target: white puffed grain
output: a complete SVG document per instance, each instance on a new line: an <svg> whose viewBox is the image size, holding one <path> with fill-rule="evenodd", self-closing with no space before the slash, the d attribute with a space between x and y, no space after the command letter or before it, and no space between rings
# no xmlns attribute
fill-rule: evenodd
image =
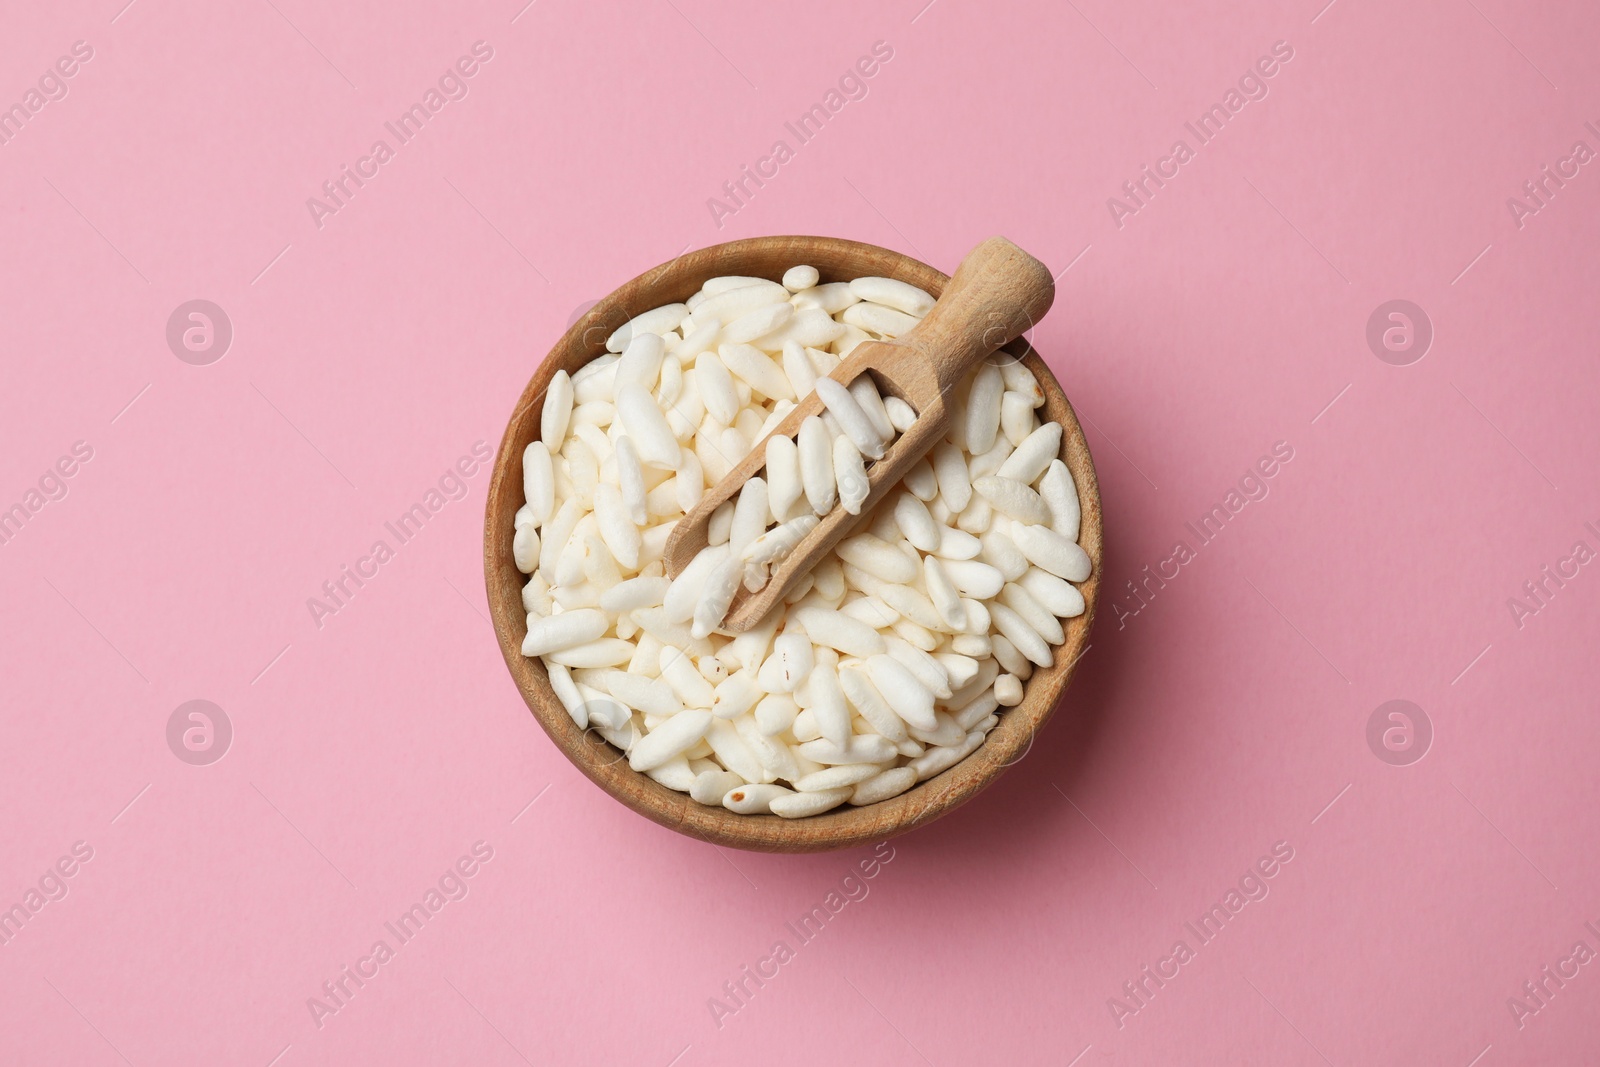
<svg viewBox="0 0 1600 1067"><path fill-rule="evenodd" d="M991 360L981 365L976 372L966 405L966 448L975 455L986 453L993 447L1000 426L1001 406L1004 389L1004 381L999 367Z"/></svg>
<svg viewBox="0 0 1600 1067"><path fill-rule="evenodd" d="M1045 608L1022 587L1014 583L1008 583L999 596L1001 603L1010 608L1049 644L1054 645L1064 643L1064 631L1057 617Z"/></svg>
<svg viewBox="0 0 1600 1067"><path fill-rule="evenodd" d="M770 738L788 731L791 727L800 709L793 698L787 694L777 693L764 696L754 709L754 720L762 735Z"/></svg>
<svg viewBox="0 0 1600 1067"><path fill-rule="evenodd" d="M632 713L621 703L602 691L579 682L574 682L585 704L588 718L591 724L597 727L615 730L621 729L629 723Z"/></svg>
<svg viewBox="0 0 1600 1067"><path fill-rule="evenodd" d="M734 725L740 737L755 756L763 768L763 780L769 782L779 780L792 781L801 775L794 753L783 740L764 736L753 716L747 715L735 721Z"/></svg>
<svg viewBox="0 0 1600 1067"><path fill-rule="evenodd" d="M729 548L734 557L743 558L744 550L764 532L771 517L767 484L761 477L752 477L743 484L736 500L729 532Z"/></svg>
<svg viewBox="0 0 1600 1067"><path fill-rule="evenodd" d="M836 557L828 555L812 571L816 584L816 590L823 599L832 602L837 602L844 594L846 588L841 564Z"/></svg>
<svg viewBox="0 0 1600 1067"><path fill-rule="evenodd" d="M814 515L805 515L767 530L744 548L741 557L747 563L775 565L794 550L802 540L820 525L820 520Z"/></svg>
<svg viewBox="0 0 1600 1067"><path fill-rule="evenodd" d="M586 516L583 508L576 499L564 502L556 514L545 527L542 537L539 568L541 575L548 584L555 584L557 561L565 548L576 526Z"/></svg>
<svg viewBox="0 0 1600 1067"><path fill-rule="evenodd" d="M550 519L555 507L555 484L550 451L542 440L535 440L525 447L522 458L524 497L529 507L535 525L542 525Z"/></svg>
<svg viewBox="0 0 1600 1067"><path fill-rule="evenodd" d="M726 460L731 467L741 461L748 452L754 442L737 427L729 427L723 430L718 441L718 451Z"/></svg>
<svg viewBox="0 0 1600 1067"><path fill-rule="evenodd" d="M791 621L804 630L814 644L831 648L847 655L863 657L883 653L886 649L883 639L872 627L838 611L820 607L801 607L790 612Z"/></svg>
<svg viewBox="0 0 1600 1067"><path fill-rule="evenodd" d="M575 389L583 382L609 373L614 375L614 366L619 358L618 354L609 352L595 358L578 369L570 376Z"/></svg>
<svg viewBox="0 0 1600 1067"><path fill-rule="evenodd" d="M898 796L917 782L917 772L911 767L899 767L887 770L855 787L849 801L852 806L862 806L879 802Z"/></svg>
<svg viewBox="0 0 1600 1067"><path fill-rule="evenodd" d="M688 791L691 798L698 803L709 806L717 806L728 793L746 783L739 775L731 771L718 769L708 769L699 773Z"/></svg>
<svg viewBox="0 0 1600 1067"><path fill-rule="evenodd" d="M734 500L726 500L714 509L708 521L708 544L712 546L718 546L727 544L730 536L733 514L735 504Z"/></svg>
<svg viewBox="0 0 1600 1067"><path fill-rule="evenodd" d="M929 749L922 755L910 761L907 766L915 772L920 782L936 775L952 766L961 759L963 754L959 748L945 747L935 747Z"/></svg>
<svg viewBox="0 0 1600 1067"><path fill-rule="evenodd" d="M699 671L690 656L677 647L665 646L659 654L660 677L683 702L687 708L711 710L715 702L715 691L710 683Z"/></svg>
<svg viewBox="0 0 1600 1067"><path fill-rule="evenodd" d="M992 655L992 647L990 637L985 634L960 633L953 636L950 642L950 650L956 654L977 659L981 659Z"/></svg>
<svg viewBox="0 0 1600 1067"><path fill-rule="evenodd" d="M796 793L772 799L768 806L771 813L786 818L803 818L823 813L843 803L850 798L854 791L853 785L840 788Z"/></svg>
<svg viewBox="0 0 1600 1067"><path fill-rule="evenodd" d="M671 583L664 597L663 602L666 616L670 621L682 623L691 620L701 592L710 574L731 554L725 545L713 546L697 554Z"/></svg>
<svg viewBox="0 0 1600 1067"><path fill-rule="evenodd" d="M834 320L825 312L819 309L807 307L798 309L788 321L771 332L755 339L754 344L763 350L778 351L788 342L793 341L808 349L830 344L842 336L848 327Z"/></svg>
<svg viewBox="0 0 1600 1067"><path fill-rule="evenodd" d="M1086 553L1074 542L1048 527L1040 525L1016 525L1011 532L1012 539L1030 562L1055 575L1073 582L1081 582L1089 577L1092 565Z"/></svg>
<svg viewBox="0 0 1600 1067"><path fill-rule="evenodd" d="M965 730L971 730L993 713L998 705L992 681L984 690L969 702L961 706L952 716L960 727Z"/></svg>
<svg viewBox="0 0 1600 1067"><path fill-rule="evenodd" d="M1013 452L1013 446L1005 438L997 438L993 446L986 452L972 457L969 461L969 477L975 483L977 479L994 474Z"/></svg>
<svg viewBox="0 0 1600 1067"><path fill-rule="evenodd" d="M939 646L940 640L938 633L922 626L907 618L903 618L896 621L891 628L900 638L921 650L930 652Z"/></svg>
<svg viewBox="0 0 1600 1067"><path fill-rule="evenodd" d="M1017 447L996 472L998 476L1012 479L1026 485L1032 485L1057 460L1062 436L1062 428L1059 423L1049 422L1032 431Z"/></svg>
<svg viewBox="0 0 1600 1067"><path fill-rule="evenodd" d="M805 418L799 427L797 445L801 478L807 501L816 514L825 515L835 505L837 490L834 472L831 440L822 419L813 415Z"/></svg>
<svg viewBox="0 0 1600 1067"><path fill-rule="evenodd" d="M1039 483L1039 491L1051 514L1050 526L1054 531L1070 541L1077 541L1080 532L1081 512L1076 486L1069 468L1059 460L1054 460L1049 465Z"/></svg>
<svg viewBox="0 0 1600 1067"><path fill-rule="evenodd" d="M710 296L696 307L694 314L696 323L701 324L713 321L726 324L743 315L774 303L787 302L790 295L782 286L769 280L762 279L748 282L718 292Z"/></svg>
<svg viewBox="0 0 1600 1067"><path fill-rule="evenodd" d="M1034 415L1034 409L1026 397L1014 391L1007 390L1002 397L1000 426L1005 439L1014 447L1019 447L1034 429L1037 421Z"/></svg>
<svg viewBox="0 0 1600 1067"><path fill-rule="evenodd" d="M768 662L776 662L775 678L779 685L770 692L793 693L812 671L815 664L812 641L806 633L786 633L774 638L773 653Z"/></svg>
<svg viewBox="0 0 1600 1067"><path fill-rule="evenodd" d="M904 666L940 701L948 699L952 692L950 675L941 661L931 654L931 650L914 645L898 635L890 635L885 638L888 654Z"/></svg>
<svg viewBox="0 0 1600 1067"><path fill-rule="evenodd" d="M939 496L954 513L959 513L967 507L972 494L967 463L960 448L948 442L941 442L932 452L930 457L938 483Z"/></svg>
<svg viewBox="0 0 1600 1067"><path fill-rule="evenodd" d="M974 600L987 600L997 595L1005 584L1002 573L996 568L978 560L946 560L942 564L951 581L964 597Z"/></svg>
<svg viewBox="0 0 1600 1067"><path fill-rule="evenodd" d="M723 425L729 425L736 419L742 407L729 370L716 351L708 350L696 356L693 378L707 413Z"/></svg>
<svg viewBox="0 0 1600 1067"><path fill-rule="evenodd" d="M778 433L768 438L765 448L766 478L768 485L770 509L774 517L781 521L794 518L793 512L804 492L800 471L798 447L792 438Z"/></svg>
<svg viewBox="0 0 1600 1067"><path fill-rule="evenodd" d="M984 548L984 544L976 537L964 530L955 530L954 526L939 526L939 548L933 550L934 555L942 560L974 560Z"/></svg>
<svg viewBox="0 0 1600 1067"><path fill-rule="evenodd" d="M633 643L617 638L600 638L596 640L543 654L545 659L572 668L619 666L628 662L634 651Z"/></svg>
<svg viewBox="0 0 1600 1067"><path fill-rule="evenodd" d="M888 414L884 399L880 393L870 373L864 373L853 379L848 388L850 393L879 434L886 442L894 438L896 430Z"/></svg>
<svg viewBox="0 0 1600 1067"><path fill-rule="evenodd" d="M973 496L967 507L957 518L958 529L974 534L980 534L991 527L993 520L993 510L988 501L980 496Z"/></svg>
<svg viewBox="0 0 1600 1067"><path fill-rule="evenodd" d="M671 584L670 580L663 576L645 576L641 575L621 582L601 592L599 600L600 607L613 615L638 609L660 606Z"/></svg>
<svg viewBox="0 0 1600 1067"><path fill-rule="evenodd" d="M891 709L911 727L931 729L934 724L933 694L917 679L907 667L891 656L886 654L870 657L864 664L869 678Z"/></svg>
<svg viewBox="0 0 1600 1067"><path fill-rule="evenodd" d="M835 668L819 664L806 681L803 692L810 701L809 709L821 736L839 745L846 744L851 733L851 715L841 683L840 677Z"/></svg>
<svg viewBox="0 0 1600 1067"><path fill-rule="evenodd" d="M647 732L629 753L629 764L635 771L644 771L662 764L688 750L704 736L712 720L711 712L702 710L685 710L666 718L661 724Z"/></svg>
<svg viewBox="0 0 1600 1067"><path fill-rule="evenodd" d="M720 335L721 329L719 322L713 321L702 325L698 324L675 348L673 354L682 367L686 369L695 358L705 351L713 347Z"/></svg>
<svg viewBox="0 0 1600 1067"><path fill-rule="evenodd" d="M630 383L619 388L616 406L619 419L625 427L628 438L632 439L642 462L663 470L676 470L681 449L661 408L644 386Z"/></svg>
<svg viewBox="0 0 1600 1067"><path fill-rule="evenodd" d="M574 404L574 393L571 378L565 370L559 370L553 376L548 386L541 411L540 438L553 453L560 451L565 438Z"/></svg>
<svg viewBox="0 0 1600 1067"><path fill-rule="evenodd" d="M782 285L792 293L797 293L811 288L816 285L820 276L817 268L807 265L798 265L788 269L782 277Z"/></svg>
<svg viewBox="0 0 1600 1067"><path fill-rule="evenodd" d="M722 803L728 810L747 815L770 813L770 804L776 800L794 795L792 790L768 782L733 787L724 797Z"/></svg>
<svg viewBox="0 0 1600 1067"><path fill-rule="evenodd" d="M642 465L633 438L623 433L616 441L615 461L617 481L628 516L636 526L644 527L649 521L649 512Z"/></svg>
<svg viewBox="0 0 1600 1067"><path fill-rule="evenodd" d="M584 546L582 567L584 577L589 585L595 590L595 602L598 603L598 592L621 581L621 573L616 561L599 537L587 533L583 541Z"/></svg>
<svg viewBox="0 0 1600 1067"><path fill-rule="evenodd" d="M795 308L786 300L761 306L730 321L723 328L723 340L733 343L746 343L767 334L788 322L794 316Z"/></svg>
<svg viewBox="0 0 1600 1067"><path fill-rule="evenodd" d="M802 709L796 717L795 721L791 728L791 734L797 743L818 739L821 735L813 713L811 709Z"/></svg>
<svg viewBox="0 0 1600 1067"><path fill-rule="evenodd" d="M1003 634L995 634L990 636L994 659L1008 672L1025 678L1031 673L1032 665Z"/></svg>
<svg viewBox="0 0 1600 1067"><path fill-rule="evenodd" d="M909 404L901 398L891 395L883 398L885 411L894 430L902 433L907 431L914 425L916 414Z"/></svg>
<svg viewBox="0 0 1600 1067"><path fill-rule="evenodd" d="M797 790L803 792L818 792L856 785L877 776L884 769L878 764L835 765L806 775L792 783Z"/></svg>
<svg viewBox="0 0 1600 1067"><path fill-rule="evenodd" d="M594 518L606 547L621 565L630 570L638 570L642 543L638 526L632 521L629 509L619 489L609 483L596 486Z"/></svg>
<svg viewBox="0 0 1600 1067"><path fill-rule="evenodd" d="M858 515L871 490L861 453L848 437L841 436L834 439L832 447L835 479L840 506L849 514Z"/></svg>
<svg viewBox="0 0 1600 1067"><path fill-rule="evenodd" d="M633 385L648 391L655 389L660 374L665 354L665 344L661 336L650 332L636 334L631 338L618 361L614 375L614 393L619 396L624 386Z"/></svg>
<svg viewBox="0 0 1600 1067"><path fill-rule="evenodd" d="M1006 581L1016 581L1031 568L1028 561L1005 533L992 528L979 538L982 546L979 557L982 561L998 570Z"/></svg>
<svg viewBox="0 0 1600 1067"><path fill-rule="evenodd" d="M695 637L705 637L721 626L739 586L744 565L737 557L730 554L717 565L709 574L694 613L692 631Z"/></svg>
<svg viewBox="0 0 1600 1067"><path fill-rule="evenodd" d="M584 700L573 681L567 668L558 664L548 664L547 673L551 686L559 701L580 730L588 727L588 716Z"/></svg>
<svg viewBox="0 0 1600 1067"><path fill-rule="evenodd" d="M932 296L919 288L897 279L870 276L855 279L849 283L851 292L860 300L873 302L919 318L926 315L936 302Z"/></svg>
<svg viewBox="0 0 1600 1067"><path fill-rule="evenodd" d="M994 625L1007 640L1025 657L1036 666L1047 667L1053 662L1049 645L1023 618L1010 608L1002 604L995 604L989 610Z"/></svg>
<svg viewBox="0 0 1600 1067"><path fill-rule="evenodd" d="M750 671L742 670L732 674L715 687L711 704L711 711L718 719L734 720L753 710L766 694Z"/></svg>
<svg viewBox="0 0 1600 1067"><path fill-rule="evenodd" d="M530 574L537 569L541 546L538 530L530 524L516 527L513 539L513 562L522 574Z"/></svg>
<svg viewBox="0 0 1600 1067"><path fill-rule="evenodd" d="M982 693L990 688L994 680L1001 672L1001 666L996 659L981 660L977 677L954 692L947 704L951 707L964 707Z"/></svg>
<svg viewBox="0 0 1600 1067"><path fill-rule="evenodd" d="M727 343L718 348L719 357L728 369L755 392L775 400L795 400L796 396L790 381L784 372L768 355L752 345L743 343ZM776 306L789 308L788 303Z"/></svg>
<svg viewBox="0 0 1600 1067"><path fill-rule="evenodd" d="M861 763L884 763L895 757L896 752L893 742L880 734L855 734L842 746L821 738L798 745L798 752L814 762L826 765L837 765Z"/></svg>
<svg viewBox="0 0 1600 1067"><path fill-rule="evenodd" d="M972 657L952 652L935 652L933 658L945 672L949 682L949 688L944 695L946 701L951 695L950 690L963 688L976 678L980 669L980 662Z"/></svg>
<svg viewBox="0 0 1600 1067"><path fill-rule="evenodd" d="M965 624L965 609L958 591L938 558L931 555L925 557L923 570L924 584L928 595L943 622L952 629L958 629Z"/></svg>
<svg viewBox="0 0 1600 1067"><path fill-rule="evenodd" d="M925 503L936 500L939 496L939 486L935 471L928 458L924 456L911 466L903 480L903 484L912 494Z"/></svg>
<svg viewBox="0 0 1600 1067"><path fill-rule="evenodd" d="M619 353L623 351L635 335L643 333L664 334L676 329L690 311L686 305L681 303L667 305L653 309L631 319L611 334L606 343L607 352Z"/></svg>
<svg viewBox="0 0 1600 1067"><path fill-rule="evenodd" d="M1005 674L996 680L994 687L994 694L997 704L1002 707L1015 707L1021 703L1023 696L1023 685L1021 679L1012 674Z"/></svg>
<svg viewBox="0 0 1600 1067"><path fill-rule="evenodd" d="M904 313L880 304L863 301L844 310L837 318L847 325L889 337L901 336L917 324L917 319Z"/></svg>
<svg viewBox="0 0 1600 1067"><path fill-rule="evenodd" d="M850 282L834 282L812 286L795 293L793 300L797 307L806 308L816 308L822 310L831 316L861 299L854 294Z"/></svg>
<svg viewBox="0 0 1600 1067"><path fill-rule="evenodd" d="M815 385L815 392L828 411L837 421L840 429L864 456L874 459L883 458L887 438L880 433L847 388L832 378L819 378Z"/></svg>
<svg viewBox="0 0 1600 1067"><path fill-rule="evenodd" d="M885 698L872 683L864 667L855 665L847 666L841 665L838 674L841 690L855 708L876 733L892 742L904 741L908 735L905 721L893 711ZM876 759L863 762L882 762ZM838 744L837 738L828 738Z"/></svg>
<svg viewBox="0 0 1600 1067"><path fill-rule="evenodd" d="M918 574L918 567L892 544L869 533L864 533L842 540L836 547L837 554L846 563L865 571L884 582L902 584L913 582Z"/></svg>
<svg viewBox="0 0 1600 1067"><path fill-rule="evenodd" d="M803 345L793 339L782 342L781 359L784 372L790 384L793 395L797 397L803 397L812 391L818 374Z"/></svg>
<svg viewBox="0 0 1600 1067"><path fill-rule="evenodd" d="M923 502L911 493L898 493L895 499L892 514L900 532L908 542L921 551L930 552L937 548L940 539L939 528Z"/></svg>
<svg viewBox="0 0 1600 1067"><path fill-rule="evenodd" d="M1085 609L1085 602L1080 591L1070 583L1037 567L1030 567L1017 583L1057 618L1071 618L1082 614Z"/></svg>
<svg viewBox="0 0 1600 1067"><path fill-rule="evenodd" d="M704 297L709 297L734 289L755 286L768 286L772 284L769 279L751 276L728 275L711 278L702 284L701 291Z"/></svg>
<svg viewBox="0 0 1600 1067"><path fill-rule="evenodd" d="M959 746L965 741L966 732L948 713L941 711L935 713L935 727L925 730L914 727L910 729L910 734L913 739L930 746Z"/></svg>
<svg viewBox="0 0 1600 1067"><path fill-rule="evenodd" d="M541 656L587 643L601 637L610 627L610 621L603 611L592 609L581 609L543 618L529 617L527 632L522 643L523 654L529 656Z"/></svg>
<svg viewBox="0 0 1600 1067"><path fill-rule="evenodd" d="M740 735L733 722L721 719L714 719L705 736L717 759L724 766L749 782L760 783L765 775L761 764Z"/></svg>
<svg viewBox="0 0 1600 1067"><path fill-rule="evenodd" d="M1039 494L1023 483L1009 478L994 476L985 476L973 480L973 489L997 511L1018 522L1026 525L1045 524L1050 521L1050 514Z"/></svg>
<svg viewBox="0 0 1600 1067"><path fill-rule="evenodd" d="M1009 353L998 353L993 360L1001 370L1006 389L1012 391L1025 391L1030 384L1036 385L1033 375L1019 359Z"/></svg>

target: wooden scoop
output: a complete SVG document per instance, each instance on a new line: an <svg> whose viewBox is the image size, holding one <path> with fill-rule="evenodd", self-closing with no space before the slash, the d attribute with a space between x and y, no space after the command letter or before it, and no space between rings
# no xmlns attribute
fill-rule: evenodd
<svg viewBox="0 0 1600 1067"><path fill-rule="evenodd" d="M829 376L847 386L863 373L870 372L881 394L900 397L917 413L913 426L890 443L883 457L868 466L869 491L859 515L852 515L837 503L787 556L778 561L766 585L753 594L740 587L721 629L740 633L754 626L859 522L865 519L891 488L947 434L952 414L944 399L972 367L1027 330L1050 309L1054 296L1054 282L1046 266L1004 238L995 236L979 244L963 260L933 308L913 329L894 341L864 342ZM710 516L720 505L738 495L745 482L765 468L766 441L773 435L796 436L805 417L822 414L823 405L814 390L719 483L705 492L697 506L676 524L664 550L667 574L675 579L707 544Z"/></svg>

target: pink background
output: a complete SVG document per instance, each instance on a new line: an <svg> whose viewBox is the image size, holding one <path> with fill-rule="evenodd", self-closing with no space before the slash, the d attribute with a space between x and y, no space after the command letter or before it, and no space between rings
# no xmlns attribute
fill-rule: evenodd
<svg viewBox="0 0 1600 1067"><path fill-rule="evenodd" d="M0 779L0 907L11 907L79 840L94 854L0 951L0 1061L23 1064L628 1063L965 1063L1582 1064L1600 1052L1600 966L1585 966L1520 1026L1506 1001L1600 928L1595 702L1600 573L1586 566L1519 627L1507 601L1600 525L1594 327L1600 176L1588 165L1519 229L1505 202L1600 122L1593 5L1474 0L1024 4L742 5L670 0L602 12L563 0L324 5L303 0L70 0L19 7L0 36L0 103L18 100L79 39L95 56L0 151L0 508L19 502L78 440L94 454L0 551L5 772ZM949 819L893 842L893 858L810 943L788 931L872 851L789 858L721 851L635 817L581 778L539 732L507 677L486 619L479 553L485 470L320 630L305 605L480 440L495 444L516 396L575 309L683 249L761 233L834 233L902 249L949 271L972 243L1005 232L1060 271L1058 304L1034 338L1085 418L1105 497L1108 583L1092 645L1060 716L1004 781ZM320 230L305 205L479 39L494 58ZM1294 58L1121 229L1106 204L1280 39ZM706 204L881 39L894 58L720 229ZM494 850L467 887L319 1028L307 1004L479 840ZM1119 620L1111 600L1281 440L1295 458L1136 615ZM1368 315L1396 297L1422 306L1436 334L1420 363L1389 366L1367 347ZM182 363L164 340L168 315L195 297L225 308L235 339L218 363ZM191 767L167 748L168 716L196 697L224 708L235 734L221 762ZM1368 749L1367 719L1391 698L1419 704L1435 731L1425 759L1394 767ZM1295 856L1210 945L1185 930L1281 840ZM1107 1001L1183 938L1196 955L1136 1013L1115 1018ZM719 1026L707 1004L782 939L795 956Z"/></svg>

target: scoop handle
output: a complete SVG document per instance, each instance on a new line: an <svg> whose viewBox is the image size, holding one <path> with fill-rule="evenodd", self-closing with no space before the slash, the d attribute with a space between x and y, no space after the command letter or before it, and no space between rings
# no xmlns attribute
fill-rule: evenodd
<svg viewBox="0 0 1600 1067"><path fill-rule="evenodd" d="M942 393L948 393L973 365L1031 328L1051 307L1055 293L1054 280L1045 265L1005 238L997 235L982 242L964 257L937 303L917 325L897 342L918 349L931 363Z"/></svg>

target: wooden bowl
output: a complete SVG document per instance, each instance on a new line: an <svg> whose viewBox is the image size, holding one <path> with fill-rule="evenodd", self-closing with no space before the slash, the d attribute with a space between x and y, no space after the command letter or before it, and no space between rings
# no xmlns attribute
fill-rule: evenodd
<svg viewBox="0 0 1600 1067"><path fill-rule="evenodd" d="M514 515L523 502L521 455L538 435L544 392L557 370L572 372L602 353L609 333L635 315L658 306L685 301L709 278L729 274L777 279L792 265L816 266L824 282L880 275L904 280L937 296L949 278L932 267L885 248L843 239L811 236L778 236L734 241L690 252L640 275L597 303L560 338L524 390L502 438L488 492L484 545L484 564L488 600L503 657L529 709L556 745L585 775L629 808L668 828L715 844L766 852L819 852L893 837L938 818L973 797L1029 751L1036 731L1049 719L1072 676L1094 616L1102 568L1102 517L1096 475L1082 430L1060 385L1035 352L1021 338L1007 349L1022 357L1046 393L1042 417L1062 424L1064 460L1076 480L1082 513L1080 544L1094 565L1090 578L1079 587L1087 604L1084 614L1064 622L1066 637L1049 668L1037 669L1025 685L1022 704L1001 712L999 723L971 756L891 800L858 808L845 806L814 817L790 820L771 815L750 816L700 804L630 768L624 755L592 731L580 730L554 695L543 664L520 653L527 622L520 595L525 579L512 560Z"/></svg>

